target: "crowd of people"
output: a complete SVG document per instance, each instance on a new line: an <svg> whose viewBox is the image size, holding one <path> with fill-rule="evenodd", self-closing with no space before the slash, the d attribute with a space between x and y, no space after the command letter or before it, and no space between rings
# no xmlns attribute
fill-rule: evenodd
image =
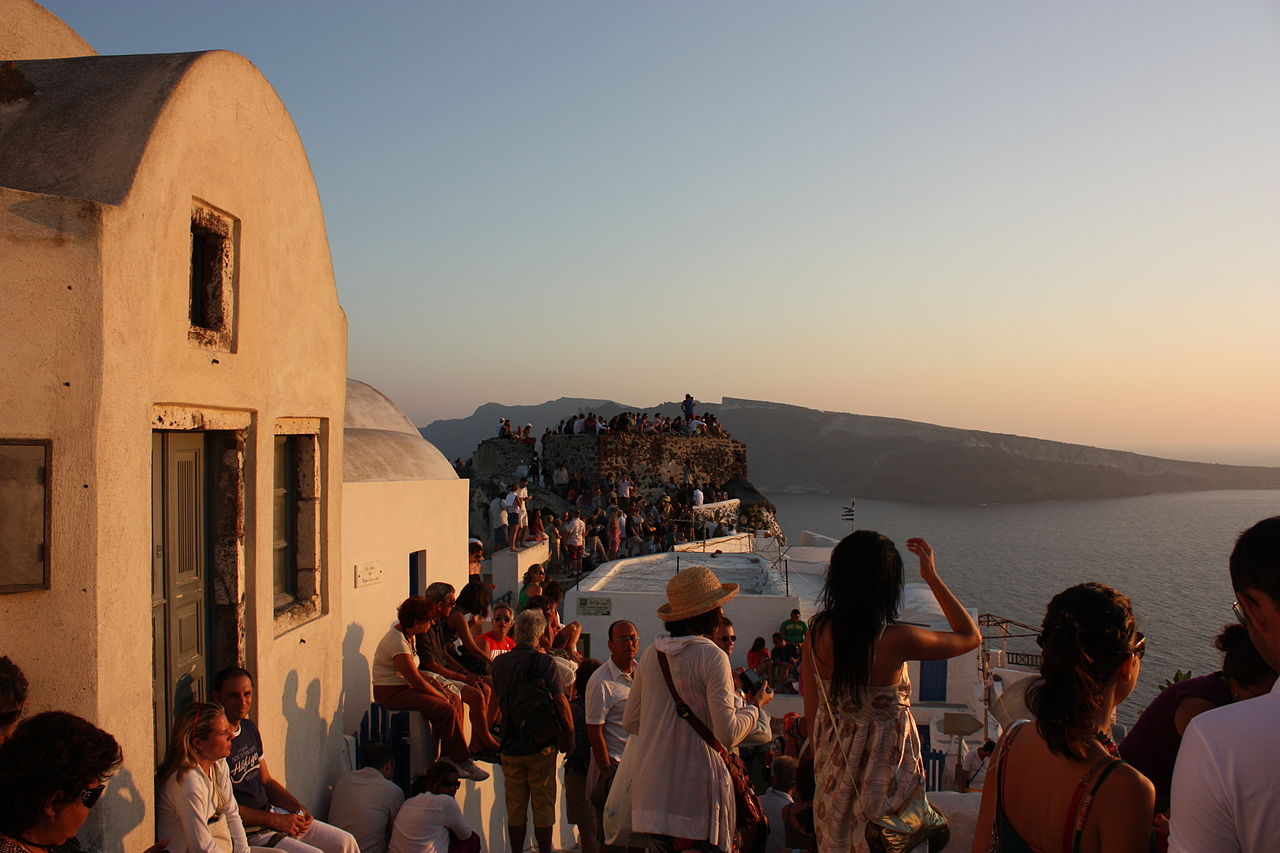
<svg viewBox="0 0 1280 853"><path fill-rule="evenodd" d="M629 434L650 435L669 434L695 436L730 437L715 414L708 412L696 413L697 401L687 393L676 415L665 415L658 411L651 413L626 411L608 418L593 411L579 411L560 420L555 428L546 427L542 435L543 439L553 435L606 434L618 435ZM498 418L497 437L526 442L531 448L536 441L533 424L515 425L507 418Z"/></svg>
<svg viewBox="0 0 1280 853"><path fill-rule="evenodd" d="M384 744L365 745L361 768L339 779L324 823L269 772L262 735L249 717L255 696L252 673L234 666L213 677L210 701L190 703L178 716L156 779L156 850L240 853L261 845L302 853L479 853L480 839L454 798L462 779L486 780L481 763L496 764L503 776L510 850L523 851L531 813L533 846L549 853L560 797L585 853L632 845L655 851L838 852L885 849L897 814L922 815L907 844L945 837L945 819L925 798L921 746L910 704L909 661L940 660L971 652L982 642L978 626L938 573L932 546L919 538L905 541L948 624L947 630L930 630L897 619L906 570L895 543L872 531L855 531L833 549L818 610L807 623L795 610L774 635L774 652L796 646L800 655L767 652L760 636L740 671L729 663L738 637L726 610L740 590L700 565L675 574L657 611L665 632L644 638L626 618L609 625L605 661L583 657L580 624L560 622L561 587L540 566L529 570L515 607L493 603L491 587L473 578L460 591L440 582L402 603L372 662L373 697L386 708L419 711L435 734L442 755L405 795L392 781L392 753ZM1039 635L1041 673L1026 695L1032 720L1019 722L971 753L961 770L965 786L981 792L973 852L1171 850L1177 853L1273 850L1280 822L1273 768L1280 757L1276 671L1280 658L1280 516L1259 522L1240 536L1228 561L1237 621L1219 633L1223 671L1171 684L1146 710L1119 746L1108 737L1116 709L1134 690L1148 642L1124 593L1096 582L1074 585L1049 600ZM74 837L123 757L114 738L77 716L52 710L22 720L27 684L19 667L0 657L0 853L74 849ZM780 732L766 711L777 681L802 691L804 715L784 717Z"/></svg>
<svg viewBox="0 0 1280 853"><path fill-rule="evenodd" d="M660 492L645 498L629 475L605 476L590 484L578 473L571 475L561 467L554 473L553 489L574 507L562 513L532 508L528 478L510 483L504 494L495 497L489 504L490 529L495 550L506 547L516 551L545 541L549 548L553 568L567 567L574 575L608 560L669 551L682 542L728 535L737 531L736 522L717 514L695 512L696 507L729 499L725 488L697 483L665 483Z"/></svg>

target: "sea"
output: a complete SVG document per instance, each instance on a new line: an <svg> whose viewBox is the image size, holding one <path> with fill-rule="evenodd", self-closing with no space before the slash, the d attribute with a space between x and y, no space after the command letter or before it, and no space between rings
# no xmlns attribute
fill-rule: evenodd
<svg viewBox="0 0 1280 853"><path fill-rule="evenodd" d="M1212 640L1224 625L1234 621L1231 607L1233 596L1227 572L1228 558L1236 536L1259 519L1280 514L1280 490L1232 491L1163 494L1122 498L955 506L856 499L856 527L881 532L898 543L906 562L908 580L915 576L915 560L902 544L909 537L924 537L934 546L940 575L968 608L1035 625L1040 624L1046 604L1054 594L1076 583L1096 581L1116 587L1131 599L1139 628L1147 637L1147 650L1136 692L1118 711L1119 722L1129 726L1178 669L1201 675L1218 670L1221 661ZM838 538L852 530L840 515L850 498L768 493L777 508L779 524L793 542L802 529ZM1021 650L1037 651L1029 640Z"/></svg>

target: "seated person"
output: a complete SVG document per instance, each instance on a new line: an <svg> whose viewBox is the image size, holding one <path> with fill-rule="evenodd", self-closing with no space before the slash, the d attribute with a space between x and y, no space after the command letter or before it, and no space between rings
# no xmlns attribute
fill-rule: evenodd
<svg viewBox="0 0 1280 853"><path fill-rule="evenodd" d="M1257 651L1244 624L1226 625L1215 641L1215 647L1223 653L1222 671L1177 682L1168 687L1147 707L1119 746L1120 755L1156 786L1156 812L1167 812L1170 804L1173 770L1184 732L1191 720L1203 712L1268 693L1276 681L1276 673Z"/></svg>
<svg viewBox="0 0 1280 853"><path fill-rule="evenodd" d="M390 853L448 853L451 847L451 836L461 843L453 845L461 850L476 853L481 849L479 838L464 817L455 799L460 783L456 768L448 762L437 761L411 787L411 797L405 801L395 820L389 849Z"/></svg>
<svg viewBox="0 0 1280 853"><path fill-rule="evenodd" d="M783 692L794 692L792 685L798 678L797 665L799 661L799 648L789 643L781 633L775 632L773 636L774 647L771 652L772 674L771 681Z"/></svg>
<svg viewBox="0 0 1280 853"><path fill-rule="evenodd" d="M236 853L250 850L234 794L226 760L232 744L231 728L220 704L195 702L187 706L176 718L165 758L157 772L156 831L167 837L169 853L202 853L209 850L229 848Z"/></svg>
<svg viewBox="0 0 1280 853"><path fill-rule="evenodd" d="M265 749L257 726L248 716L254 696L254 682L248 671L238 667L229 667L216 674L212 683L212 698L224 708L233 737L227 762L234 792L249 844L253 846L272 846L294 853L361 853L354 837L348 832L315 819L302 803L271 775L264 758Z"/></svg>
<svg viewBox="0 0 1280 853"><path fill-rule="evenodd" d="M393 822L405 799L401 788L391 781L394 765L392 748L385 743L375 742L365 746L362 758L362 768L346 774L335 785L330 803L329 816L330 823L351 833L357 840L361 853L386 853Z"/></svg>
<svg viewBox="0 0 1280 853"><path fill-rule="evenodd" d="M493 722L490 705L492 696L490 684L485 678L468 672L463 664L451 652L445 617L454 609L455 596L453 587L447 583L436 582L429 585L422 596L437 609L436 621L431 627L417 635L415 639L420 669L426 679L446 689L457 692L469 711L471 727L470 751L472 758L497 763L497 744L489 729Z"/></svg>
<svg viewBox="0 0 1280 853"><path fill-rule="evenodd" d="M515 647L515 641L509 634L513 619L513 612L511 607L504 603L494 605L492 612L492 629L478 636L477 640L485 646L489 653L491 658L510 650Z"/></svg>

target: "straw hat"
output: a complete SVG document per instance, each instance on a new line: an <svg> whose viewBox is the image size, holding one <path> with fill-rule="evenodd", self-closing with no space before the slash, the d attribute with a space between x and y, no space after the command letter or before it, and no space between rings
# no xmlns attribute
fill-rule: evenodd
<svg viewBox="0 0 1280 853"><path fill-rule="evenodd" d="M657 615L665 622L674 622L708 612L724 604L739 593L738 583L721 583L713 572L705 566L692 566L677 573L667 584L667 603L657 609Z"/></svg>

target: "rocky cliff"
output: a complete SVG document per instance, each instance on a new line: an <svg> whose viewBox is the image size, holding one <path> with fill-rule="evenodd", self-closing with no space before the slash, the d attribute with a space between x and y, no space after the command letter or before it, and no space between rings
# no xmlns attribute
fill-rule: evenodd
<svg viewBox="0 0 1280 853"><path fill-rule="evenodd" d="M719 405L698 404L699 411L714 412L735 439L750 447L752 480L764 492L807 492L906 501L971 503L1126 496L1180 491L1280 488L1280 469L1177 461L1133 453L1004 434L958 429L904 420L825 411L768 402L727 398ZM572 411L591 410L607 415L626 410L679 414L676 402L644 407L605 401L562 399L535 406L513 407L485 404L471 418L435 422L421 431L449 456L467 455L480 439L493 433L498 416L507 416L517 423L534 423L536 434ZM463 434L470 435L469 443L458 443Z"/></svg>

